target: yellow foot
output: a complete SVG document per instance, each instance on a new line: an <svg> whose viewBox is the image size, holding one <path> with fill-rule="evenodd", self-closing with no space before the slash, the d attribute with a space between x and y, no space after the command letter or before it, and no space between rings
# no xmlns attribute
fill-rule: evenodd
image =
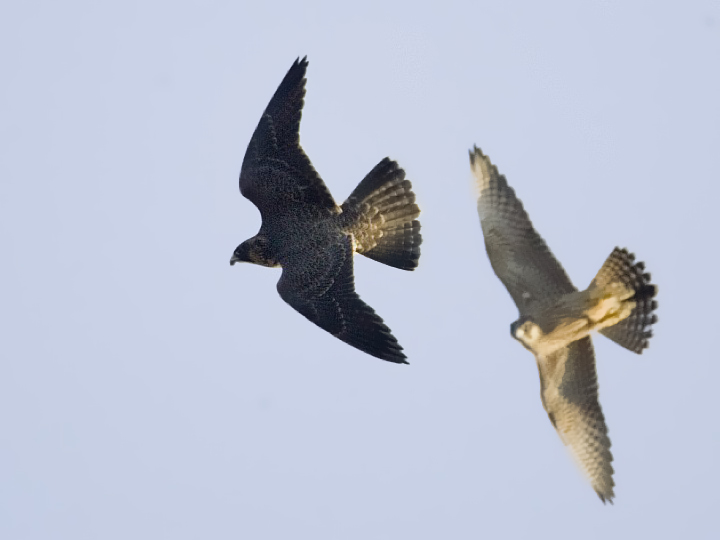
<svg viewBox="0 0 720 540"><path fill-rule="evenodd" d="M636 302L628 299L634 295L634 291L623 284L615 282L610 284L603 288L596 304L589 309L586 314L592 323L596 330L614 325L628 317L636 306Z"/></svg>

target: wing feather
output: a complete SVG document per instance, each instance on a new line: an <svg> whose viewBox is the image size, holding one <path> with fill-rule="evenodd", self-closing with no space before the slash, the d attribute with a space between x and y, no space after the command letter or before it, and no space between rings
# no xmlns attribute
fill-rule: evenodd
<svg viewBox="0 0 720 540"><path fill-rule="evenodd" d="M512 297L522 316L538 302L577 290L544 241L534 228L522 204L505 178L477 146L470 153L471 168L476 179L479 192L477 207L488 255L493 269Z"/></svg>
<svg viewBox="0 0 720 540"><path fill-rule="evenodd" d="M586 337L544 358L537 358L541 382L541 394L543 405L559 435L603 502L612 502L614 491L611 445L603 413L598 400L598 387L593 346L590 338Z"/></svg>
<svg viewBox="0 0 720 540"><path fill-rule="evenodd" d="M287 73L266 108L252 137L244 156L239 182L241 193L255 204L263 214L281 211L296 203L335 210L336 204L329 191L300 145L299 130L305 93L307 58L296 60Z"/></svg>
<svg viewBox="0 0 720 540"><path fill-rule="evenodd" d="M321 256L303 250L295 253L284 262L282 275L277 287L280 295L286 302L309 320L341 340L373 356L395 363L407 363L401 347L389 329L371 307L361 300L355 291L353 271L353 253L350 237L346 236Z"/></svg>

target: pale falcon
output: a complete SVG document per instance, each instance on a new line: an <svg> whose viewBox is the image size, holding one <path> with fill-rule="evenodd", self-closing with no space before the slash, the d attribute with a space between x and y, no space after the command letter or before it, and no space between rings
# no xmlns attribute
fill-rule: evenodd
<svg viewBox="0 0 720 540"><path fill-rule="evenodd" d="M269 267L282 267L282 274L276 288L283 300L311 321L341 340L371 355L394 363L407 363L402 348L383 321L355 292L352 255L357 252L382 263L405 270L412 270L418 266L421 240L419 214L411 184L397 163L386 158L372 169L342 205L338 206L300 145L299 128L304 101L307 63L306 58L294 62L267 106L246 150L239 180L240 192L258 207L262 220L259 232L236 248L229 263L248 262Z"/></svg>
<svg viewBox="0 0 720 540"><path fill-rule="evenodd" d="M577 290L532 224L515 192L486 156L476 147L470 153L470 162L479 193L477 205L487 253L493 269L514 300L521 317L511 325L511 334L535 355L540 375L541 400L553 425L590 481L601 500L611 502L614 497L610 445L604 418L598 399L598 389L594 355L590 332L597 331L624 347L640 355L652 334L650 327L656 322L656 286L650 283L650 275L644 272L644 263L634 263L634 256L624 249L614 249L588 288L582 292Z"/></svg>

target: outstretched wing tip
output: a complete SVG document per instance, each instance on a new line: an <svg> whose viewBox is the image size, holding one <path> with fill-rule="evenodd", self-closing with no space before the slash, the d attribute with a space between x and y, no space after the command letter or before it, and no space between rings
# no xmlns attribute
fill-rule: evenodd
<svg viewBox="0 0 720 540"><path fill-rule="evenodd" d="M306 90L306 69L308 65L307 56L301 59L298 57L287 72L266 107L247 147L241 168L239 184L241 194L255 204L263 214L273 212L293 197L285 197L288 190L278 192L278 182L288 181L293 195L302 199L304 203L319 206L326 209L335 209L336 203L300 145L300 125ZM273 183L269 186L269 179L259 177L262 167L272 171L269 175Z"/></svg>
<svg viewBox="0 0 720 540"><path fill-rule="evenodd" d="M393 363L403 365L409 365L406 355L401 351L401 346L398 350L392 349L388 350L385 352L379 352L377 355L373 354L373 355L380 359Z"/></svg>
<svg viewBox="0 0 720 540"><path fill-rule="evenodd" d="M471 165L474 165L476 159L481 158L485 158L486 156L485 155L479 147L475 144L473 144L473 148L468 151L470 159Z"/></svg>

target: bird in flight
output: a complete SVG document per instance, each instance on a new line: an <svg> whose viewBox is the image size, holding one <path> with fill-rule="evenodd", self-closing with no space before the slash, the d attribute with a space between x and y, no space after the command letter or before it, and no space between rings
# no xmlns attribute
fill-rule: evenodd
<svg viewBox="0 0 720 540"><path fill-rule="evenodd" d="M594 352L589 333L596 331L630 351L641 354L652 335L651 327L657 320L655 313L657 287L650 283L650 276L626 249L614 249L588 288L582 291L576 289L542 238L535 230L521 202L503 176L478 147L470 151L471 169L476 179L479 194L477 206L487 253L493 270L509 292L519 311L519 319L511 324L511 335L535 356L540 376L542 402L552 424L588 478L600 499L612 503L614 492L611 446L604 417L598 399L598 388Z"/></svg>
<svg viewBox="0 0 720 540"><path fill-rule="evenodd" d="M262 222L259 233L237 246L229 263L248 262L269 267L283 267L277 288L282 299L312 322L341 340L373 356L395 363L407 363L402 348L382 319L354 292L353 255L357 253L396 268L412 270L418 266L422 238L418 218L420 211L411 184L397 163L385 157L371 170L342 205L338 206L300 145L299 130L305 93L307 58L295 61L283 79L264 112L246 150L239 179L240 193L255 204L260 211Z"/></svg>

